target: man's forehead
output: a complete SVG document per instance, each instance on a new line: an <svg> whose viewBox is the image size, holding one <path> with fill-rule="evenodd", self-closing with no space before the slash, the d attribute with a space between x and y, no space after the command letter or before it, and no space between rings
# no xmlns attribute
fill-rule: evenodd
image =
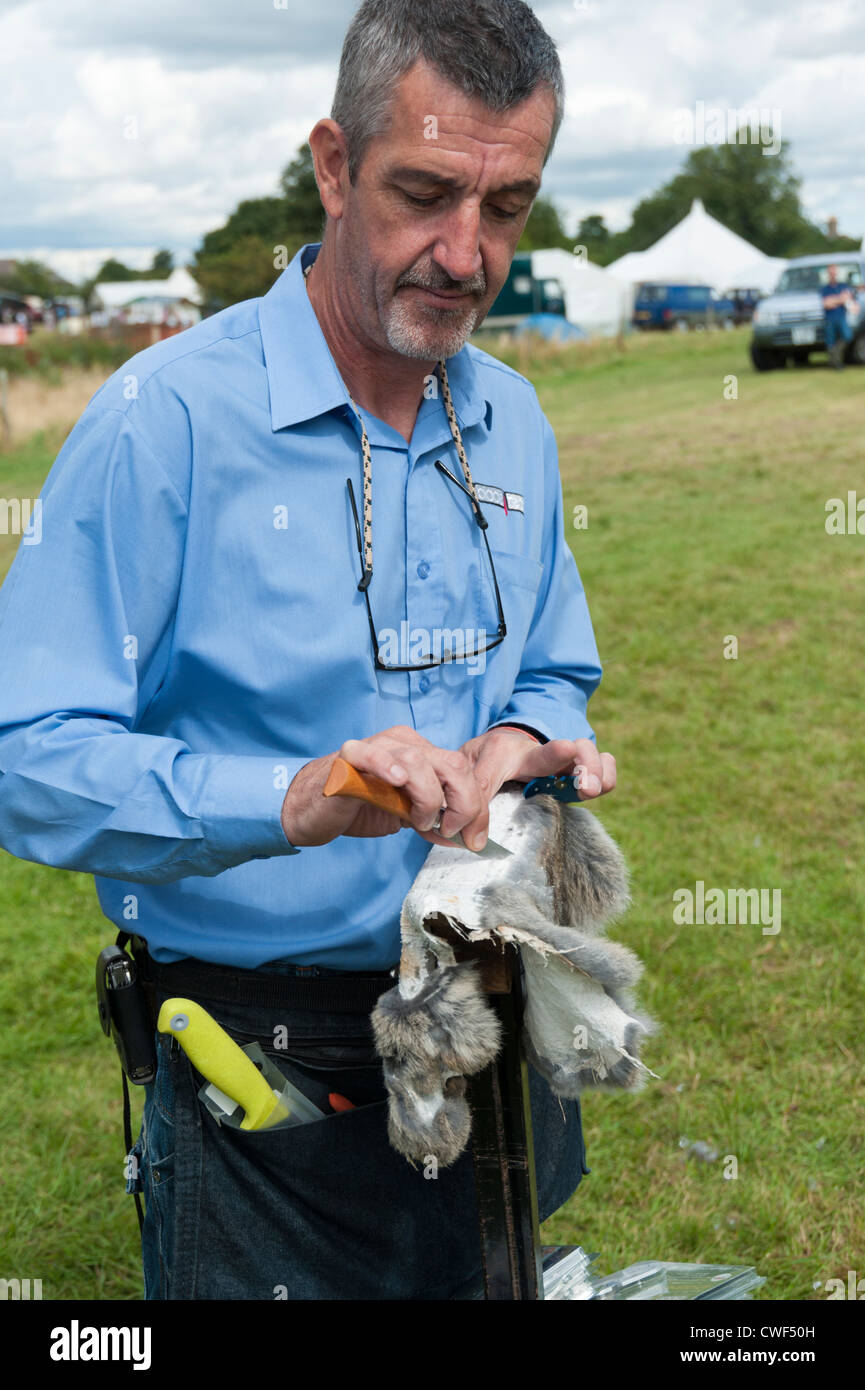
<svg viewBox="0 0 865 1390"><path fill-rule="evenodd" d="M525 158L535 158L541 167L551 137L555 106L553 94L548 88L540 87L523 102L507 111L494 112L479 98L465 93L430 65L420 59L397 83L392 103L390 128L382 136L382 152L386 158L400 157L397 150L411 147L433 153L436 148L469 154L476 152L503 157L510 152L518 152Z"/></svg>

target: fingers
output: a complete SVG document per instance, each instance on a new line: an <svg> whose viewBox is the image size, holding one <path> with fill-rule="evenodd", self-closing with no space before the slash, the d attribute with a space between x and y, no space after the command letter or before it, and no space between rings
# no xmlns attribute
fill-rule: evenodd
<svg viewBox="0 0 865 1390"><path fill-rule="evenodd" d="M579 750L575 760L576 766L575 771L579 776L580 800L587 800L607 793L615 789L617 781L617 773L616 760L611 753L600 753L591 740L578 740L577 745Z"/></svg>
<svg viewBox="0 0 865 1390"><path fill-rule="evenodd" d="M467 846L472 849L481 849L486 842L489 826L488 803L468 756L460 750L437 750L440 756L438 770L445 795L440 805L447 804L448 810L442 817L439 834L447 838L460 832Z"/></svg>
<svg viewBox="0 0 865 1390"><path fill-rule="evenodd" d="M471 848L482 848L488 827L488 812L469 760L462 751L437 748L411 729L394 728L365 740L348 740L341 746L340 755L359 771L370 773L405 792L412 803L407 818L412 827L433 842L443 844L459 831ZM431 829L445 804L448 808L442 819L438 834Z"/></svg>
<svg viewBox="0 0 865 1390"><path fill-rule="evenodd" d="M444 800L443 788L432 768L429 757L410 741L398 740L386 732L362 740L348 739L340 749L340 755L359 771L371 774L393 786L401 788L409 797L412 804L406 820L417 830L429 830L435 821Z"/></svg>
<svg viewBox="0 0 865 1390"><path fill-rule="evenodd" d="M540 747L535 746L523 751L521 763L517 776L527 779L559 773L579 774L580 800L587 800L607 793L615 789L617 776L616 761L612 754L599 752L594 742L588 739L571 740L565 739L555 739Z"/></svg>
<svg viewBox="0 0 865 1390"><path fill-rule="evenodd" d="M533 749L527 754L520 775L524 773L526 766L531 768L530 777L540 776L562 772L579 776L580 800L588 800L614 790L617 779L616 761L612 754L599 752L594 742L589 739L571 740L558 739L550 741L541 748Z"/></svg>

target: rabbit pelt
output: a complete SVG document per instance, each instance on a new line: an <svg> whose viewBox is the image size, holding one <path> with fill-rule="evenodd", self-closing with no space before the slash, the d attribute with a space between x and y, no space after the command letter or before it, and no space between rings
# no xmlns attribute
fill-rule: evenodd
<svg viewBox="0 0 865 1390"><path fill-rule="evenodd" d="M466 940L499 939L519 948L526 978L524 1038L528 1058L559 1096L575 1097L588 1088L608 1090L639 1089L649 1073L639 1055L642 1040L657 1026L634 1006L633 992L643 968L632 950L606 939L602 929L629 905L628 873L622 854L599 820L586 807L565 805L547 796L524 799L521 785L508 784L490 803L490 836L513 852L507 859L480 859L469 851L433 846L404 902L401 916L402 950L398 986L381 997L371 1019L389 1090L389 1132L392 1145L412 1161L435 1157L443 1167L456 1160L467 1142L470 1126L468 1105L457 1078L476 1074L495 1057L499 1043L498 1019L490 1008L473 965L457 964L452 947L431 929L442 917Z"/></svg>

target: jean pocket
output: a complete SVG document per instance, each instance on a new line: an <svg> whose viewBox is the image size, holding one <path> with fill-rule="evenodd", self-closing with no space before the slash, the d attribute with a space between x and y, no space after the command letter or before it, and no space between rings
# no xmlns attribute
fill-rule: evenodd
<svg viewBox="0 0 865 1390"><path fill-rule="evenodd" d="M146 1300L163 1300L169 1298L173 1257L175 1215L174 1210L175 1194L174 1190L175 1156L173 1152L162 1155L144 1152L142 1169L146 1208L142 1241L142 1257Z"/></svg>
<svg viewBox="0 0 865 1390"><path fill-rule="evenodd" d="M321 1111L323 1118L385 1100L387 1094L384 1083L382 1064L369 1035L323 1035L317 1036L275 1035L268 1038L228 1027L229 1033L240 1045L257 1040L268 1060L288 1082Z"/></svg>
<svg viewBox="0 0 865 1390"><path fill-rule="evenodd" d="M164 1123L173 1128L175 1117L175 1086L171 1071L171 1036L164 1034L156 1033L155 1040L157 1063L157 1073L153 1085L152 1103Z"/></svg>
<svg viewBox="0 0 865 1390"><path fill-rule="evenodd" d="M276 1072L320 1112L320 1117L304 1121L302 1125L283 1126L294 1130L309 1125L319 1125L322 1121L356 1113L385 1103L387 1096L380 1062L363 1066L356 1064L346 1066L337 1061L327 1066L318 1063L312 1067L303 1059L284 1053L268 1054L267 1059ZM290 1091L285 1098L288 1109L293 1109ZM264 1130L242 1131L248 1134L275 1132Z"/></svg>

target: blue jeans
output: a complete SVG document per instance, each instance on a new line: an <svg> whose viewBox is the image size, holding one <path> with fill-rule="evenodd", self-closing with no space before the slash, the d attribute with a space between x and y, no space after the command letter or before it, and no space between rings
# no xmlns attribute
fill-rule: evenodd
<svg viewBox="0 0 865 1390"><path fill-rule="evenodd" d="M366 1013L281 1010L210 1002L195 996L240 1043L258 1039L285 1075L327 1113L329 1092L347 1096L357 1108L283 1130L245 1132L218 1125L196 1096L202 1079L172 1039L157 1034L159 1066L155 1082L147 1087L140 1134L134 1148L140 1177L128 1190L142 1190L147 1204L142 1243L146 1300L275 1300L439 1300L474 1297L482 1282L470 1145L454 1165L432 1179L395 1152L388 1143L386 1092ZM543 1220L571 1196L587 1169L578 1101L556 1100L541 1077L531 1071L530 1086L540 1213ZM274 1048L276 1028L287 1028L287 1047Z"/></svg>
<svg viewBox="0 0 865 1390"><path fill-rule="evenodd" d="M825 314L825 342L827 351L831 350L835 343L839 338L846 342L852 341L853 333L846 314L837 318L831 314Z"/></svg>

